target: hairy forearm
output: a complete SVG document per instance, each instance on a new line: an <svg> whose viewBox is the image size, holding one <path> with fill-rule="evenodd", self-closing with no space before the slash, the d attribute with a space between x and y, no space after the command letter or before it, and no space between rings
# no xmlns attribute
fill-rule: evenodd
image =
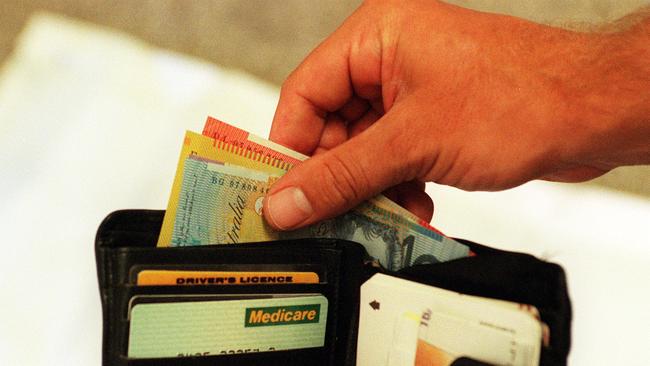
<svg viewBox="0 0 650 366"><path fill-rule="evenodd" d="M605 168L611 168L622 165L650 164L650 15L646 10L625 18L624 22L618 23L617 27L625 29L614 32L594 33L588 36L591 40L591 60L583 65L584 71L579 75L584 79L578 82L589 90L581 98L578 118L582 118L585 125L590 125L593 129L585 153L591 156L584 156L596 165Z"/></svg>

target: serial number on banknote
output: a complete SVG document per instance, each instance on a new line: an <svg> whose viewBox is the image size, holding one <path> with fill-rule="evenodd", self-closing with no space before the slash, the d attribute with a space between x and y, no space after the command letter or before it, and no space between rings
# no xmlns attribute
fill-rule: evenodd
<svg viewBox="0 0 650 366"><path fill-rule="evenodd" d="M229 188L234 189L251 192L259 192L263 194L267 193L269 187L265 186L260 186L253 184L236 180L227 180L222 177L212 177L211 183L221 186L227 185Z"/></svg>

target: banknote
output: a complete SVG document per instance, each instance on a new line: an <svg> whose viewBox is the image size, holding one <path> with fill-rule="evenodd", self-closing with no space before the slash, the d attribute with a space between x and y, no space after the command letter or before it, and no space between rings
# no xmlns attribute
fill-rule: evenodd
<svg viewBox="0 0 650 366"><path fill-rule="evenodd" d="M279 160L265 158L259 154L250 153L236 147L190 131L187 131L184 138L176 173L158 241L157 246L169 246L171 243L171 237L174 226L180 194L181 186L183 179L184 165L187 157L192 156L215 161L219 161L226 165L233 165L251 168L266 173L279 176L285 173L287 168L284 163Z"/></svg>
<svg viewBox="0 0 650 366"><path fill-rule="evenodd" d="M262 138L246 131L216 119L212 117L208 117L203 129L202 134L214 139L246 150L269 158L281 160L293 166L309 158L308 156L292 150L281 145Z"/></svg>
<svg viewBox="0 0 650 366"><path fill-rule="evenodd" d="M158 246L168 246L173 224L182 176L184 158L190 155L198 156L231 164L248 167L280 175L287 171L296 164L307 159L308 157L285 147L249 133L246 131L209 117L204 127L203 136L198 134L188 131L185 137L170 198L158 242ZM374 205L412 221L430 230L441 233L427 223L383 195L379 195L368 200Z"/></svg>
<svg viewBox="0 0 650 366"><path fill-rule="evenodd" d="M184 300L180 296L176 302L172 296L158 299L154 297L138 299L145 302L135 303L130 312L130 321L128 345L128 358L151 358L220 355L235 353L259 352L319 347L324 346L328 307L328 299L319 294L312 294L303 296L250 299L238 299L230 300L226 295L223 300L197 301L197 299Z"/></svg>
<svg viewBox="0 0 650 366"><path fill-rule="evenodd" d="M221 243L242 243L297 238L333 238L350 240L362 244L370 257L386 269L397 270L414 264L439 262L468 256L468 248L441 235L426 229L407 219L398 220L394 214L369 203L364 204L369 206L298 230L285 232L276 231L268 226L262 215L262 202L271 181L276 177L266 173L242 167L226 165L208 161L194 156L185 159L182 183L171 242L171 246L188 246ZM363 212L371 212L366 216Z"/></svg>
<svg viewBox="0 0 650 366"><path fill-rule="evenodd" d="M182 182L170 246L192 246L216 243L227 243L232 244L273 240L279 237L278 233L268 226L262 216L262 201L269 187L270 175L260 171L205 161L193 155L185 159Z"/></svg>
<svg viewBox="0 0 650 366"><path fill-rule="evenodd" d="M274 142L265 139L212 117L208 117L203 130L202 134L221 142L235 146L245 151L255 154L259 154L271 160L279 160L285 163L284 167L288 170L297 164L308 159L308 156L295 151ZM380 194L368 200L374 205L395 213L403 217L411 220L431 230L438 232L426 222L383 195Z"/></svg>

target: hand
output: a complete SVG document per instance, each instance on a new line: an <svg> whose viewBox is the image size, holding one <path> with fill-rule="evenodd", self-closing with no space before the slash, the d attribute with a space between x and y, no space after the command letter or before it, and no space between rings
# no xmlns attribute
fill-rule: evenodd
<svg viewBox="0 0 650 366"><path fill-rule="evenodd" d="M512 17L477 12L433 1L373 1L365 3L333 34L309 55L283 85L270 136L272 140L314 157L293 169L273 186L265 203L265 218L277 229L292 229L343 213L361 202L391 187L400 193L401 203L429 220L433 207L420 182L432 181L468 190L503 190L537 178L576 182L594 178L621 164L650 160L647 109L648 103L648 77L635 91L612 87L608 75L618 70L608 63L612 36L573 32L536 24ZM612 89L627 103L626 115L613 104ZM627 155L631 143L640 148ZM639 44L648 44L647 31ZM633 79L621 71L616 77ZM621 127L622 120L636 121Z"/></svg>

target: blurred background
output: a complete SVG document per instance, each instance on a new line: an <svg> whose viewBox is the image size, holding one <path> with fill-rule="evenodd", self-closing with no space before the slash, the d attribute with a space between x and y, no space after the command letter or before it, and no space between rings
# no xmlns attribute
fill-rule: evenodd
<svg viewBox="0 0 650 366"><path fill-rule="evenodd" d="M92 245L97 224L112 210L127 208L165 208L184 129L199 131L208 114L267 137L281 82L300 61L359 5L359 1L325 0L252 1L154 0L143 1L9 0L0 2L0 224L5 252L0 257L0 365L99 365L101 348L101 315ZM501 193L470 193L433 185L427 187L437 205L433 224L446 233L502 248L530 252L565 266L574 303L574 345L570 360L572 365L649 365L650 293L647 282L650 277L650 167L620 168L590 183L570 185L535 182ZM509 14L559 26L610 22L646 4L649 0L470 0L449 2L479 10Z"/></svg>

